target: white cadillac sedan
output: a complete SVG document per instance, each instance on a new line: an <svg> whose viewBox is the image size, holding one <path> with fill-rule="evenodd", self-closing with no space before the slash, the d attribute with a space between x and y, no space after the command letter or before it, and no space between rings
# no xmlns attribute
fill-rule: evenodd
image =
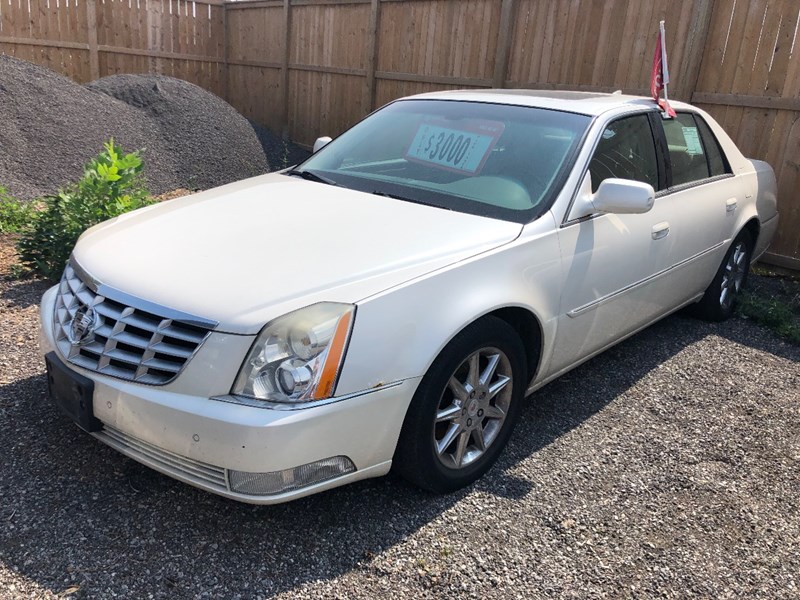
<svg viewBox="0 0 800 600"><path fill-rule="evenodd" d="M751 262L766 249L777 226L775 178L769 164L747 159L707 113L676 101L677 119L664 119L652 100L615 94L492 90L426 94L398 100L377 111L293 169L250 179L124 215L88 230L78 242L60 283L45 294L41 306L41 347L46 359L50 394L56 405L93 436L133 459L191 485L243 502L274 504L395 470L422 488L444 493L472 483L492 466L508 441L526 396L563 373L668 314L690 304L701 317L719 321L730 316Z"/></svg>

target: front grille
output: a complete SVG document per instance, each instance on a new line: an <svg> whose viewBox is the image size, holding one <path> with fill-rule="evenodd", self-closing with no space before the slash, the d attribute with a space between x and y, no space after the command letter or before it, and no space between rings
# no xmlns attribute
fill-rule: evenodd
<svg viewBox="0 0 800 600"><path fill-rule="evenodd" d="M60 352L70 362L78 366L110 376L149 384L162 385L171 381L177 376L206 338L212 328L178 321L166 316L167 310L161 315L128 305L101 294L102 287L96 292L83 281L72 265L67 265L61 280L55 308L55 336ZM78 311L84 322L83 327L74 323Z"/></svg>
<svg viewBox="0 0 800 600"><path fill-rule="evenodd" d="M175 454L133 437L105 424L103 429L93 435L106 444L128 456L153 468L177 478L206 487L210 487L223 492L228 490L225 468L220 467Z"/></svg>

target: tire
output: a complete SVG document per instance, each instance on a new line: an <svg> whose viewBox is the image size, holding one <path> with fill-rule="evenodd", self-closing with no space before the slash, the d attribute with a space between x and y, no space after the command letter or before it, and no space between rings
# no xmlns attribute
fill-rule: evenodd
<svg viewBox="0 0 800 600"><path fill-rule="evenodd" d="M393 463L394 468L403 478L424 489L440 493L450 492L468 485L482 476L494 463L507 443L518 418L526 384L525 349L515 330L503 320L495 317L484 317L458 334L437 357L422 380L412 400L403 425Z"/></svg>
<svg viewBox="0 0 800 600"><path fill-rule="evenodd" d="M700 318L711 321L720 322L726 320L732 316L741 290L746 283L753 249L753 239L749 231L743 229L733 241L720 266L713 280L702 298L691 310L692 314Z"/></svg>

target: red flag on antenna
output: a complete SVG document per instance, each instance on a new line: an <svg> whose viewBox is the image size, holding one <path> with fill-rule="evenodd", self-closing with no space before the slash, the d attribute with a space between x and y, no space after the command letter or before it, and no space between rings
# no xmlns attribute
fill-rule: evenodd
<svg viewBox="0 0 800 600"><path fill-rule="evenodd" d="M669 76L665 40L664 21L661 21L653 63L650 86L651 95L661 108L666 112L668 116L674 118L676 114L669 104L667 97L666 87L669 82ZM661 90L665 90L665 97L663 100L659 98Z"/></svg>

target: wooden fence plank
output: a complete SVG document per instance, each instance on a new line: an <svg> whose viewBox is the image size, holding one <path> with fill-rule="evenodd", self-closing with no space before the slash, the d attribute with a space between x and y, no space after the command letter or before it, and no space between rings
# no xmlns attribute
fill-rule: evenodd
<svg viewBox="0 0 800 600"><path fill-rule="evenodd" d="M612 49L616 45L617 51L622 41L614 38L613 29L620 29L625 20L618 17L620 13L620 5L619 0L611 0L611 2L606 2L600 14L600 26L592 22L592 27L596 32L592 43L587 44L589 48L594 48L595 52L584 52L581 81L595 85L599 84L602 80L601 74L605 65L612 61L608 59L613 56Z"/></svg>
<svg viewBox="0 0 800 600"><path fill-rule="evenodd" d="M35 38L50 39L58 39L57 30L51 35L49 18L50 13L47 0L30 0L31 12L31 37ZM48 53L49 47L41 47L36 51L40 58L39 61L49 67L53 66Z"/></svg>
<svg viewBox="0 0 800 600"><path fill-rule="evenodd" d="M96 12L96 0L85 0L87 11L87 28L90 72L91 81L100 78L98 47L97 25Z"/></svg>
<svg viewBox="0 0 800 600"><path fill-rule="evenodd" d="M380 24L380 14L381 4L379 0L371 0L370 17L367 33L368 39L367 45L366 60L365 104L368 110L372 111L375 107L375 86L376 80L375 76L378 59L378 48Z"/></svg>
<svg viewBox="0 0 800 600"><path fill-rule="evenodd" d="M506 76L511 49L512 29L512 23L514 4L514 0L503 0L501 10L499 37L497 44L493 82L494 88L499 88L503 87Z"/></svg>
<svg viewBox="0 0 800 600"><path fill-rule="evenodd" d="M800 222L800 204L797 200L797 194L800 187L800 136L800 118L796 118L790 130L786 147L783 154L783 162L778 192L779 202L783 200L780 207L782 210L775 241L770 250L779 255L796 258L800 258L800 237L798 233ZM786 202L789 197L794 202Z"/></svg>
<svg viewBox="0 0 800 600"><path fill-rule="evenodd" d="M6 36L0 35L0 43L25 45L30 46L52 47L57 48L89 50L89 44L76 42L53 40L40 39L16 37Z"/></svg>
<svg viewBox="0 0 800 600"><path fill-rule="evenodd" d="M384 71L378 71L375 76L379 79L410 82L416 82L432 84L440 84L454 86L462 85L468 87L492 87L493 83L493 79L468 78L447 76L425 75L413 73L403 73Z"/></svg>
<svg viewBox="0 0 800 600"><path fill-rule="evenodd" d="M556 22L558 6L557 3L546 3L550 5L547 11L547 17L544 32L542 52L539 62L539 75L536 77L531 77L528 81L539 81L544 82L549 80L550 67L552 58L553 42L561 34L556 29ZM539 14L544 14L544 3L540 3Z"/></svg>
<svg viewBox="0 0 800 600"><path fill-rule="evenodd" d="M12 16L14 12L14 7L8 2L0 0L0 36L11 38L13 38L11 29L13 25Z"/></svg>
<svg viewBox="0 0 800 600"><path fill-rule="evenodd" d="M704 48L706 47L711 26L714 0L699 0L693 3L692 15L686 39L686 46L683 60L678 65L676 86L672 87L676 98L690 100L697 87Z"/></svg>
<svg viewBox="0 0 800 600"><path fill-rule="evenodd" d="M625 23L623 28L619 35L626 40L621 46L619 56L615 66L614 75L612 81L619 84L620 88L627 87L627 73L630 68L633 61L642 59L633 56L633 45L627 33L635 29L638 17L638 13L640 6L636 0L627 0L625 14ZM644 59L648 58L645 55Z"/></svg>
<svg viewBox="0 0 800 600"><path fill-rule="evenodd" d="M800 111L800 98L788 98L773 96L766 96L697 92L692 95L692 103L715 104L729 106L761 108L770 109L796 111Z"/></svg>
<svg viewBox="0 0 800 600"><path fill-rule="evenodd" d="M150 57L166 59L172 59L181 61L200 62L218 63L222 64L225 60L216 57L181 53L167 52L162 52L150 50L142 50L101 45L97 47L99 52L104 53L138 57Z"/></svg>
<svg viewBox="0 0 800 600"><path fill-rule="evenodd" d="M289 120L289 104L290 100L289 87L289 69L292 21L291 20L291 4L290 0L284 0L283 11L283 28L284 32L283 43L283 58L281 68L281 97L280 101L281 123L282 129L281 133L285 138L288 134Z"/></svg>

